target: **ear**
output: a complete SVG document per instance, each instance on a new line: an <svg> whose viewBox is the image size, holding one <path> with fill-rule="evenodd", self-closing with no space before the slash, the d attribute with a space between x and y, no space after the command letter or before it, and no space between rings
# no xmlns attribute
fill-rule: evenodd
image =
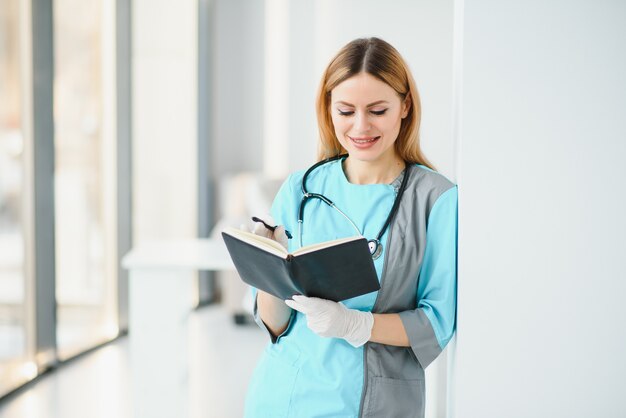
<svg viewBox="0 0 626 418"><path fill-rule="evenodd" d="M412 104L411 99L411 97L408 93L405 98L402 102L402 113L401 117L402 119L406 118L410 109Z"/></svg>

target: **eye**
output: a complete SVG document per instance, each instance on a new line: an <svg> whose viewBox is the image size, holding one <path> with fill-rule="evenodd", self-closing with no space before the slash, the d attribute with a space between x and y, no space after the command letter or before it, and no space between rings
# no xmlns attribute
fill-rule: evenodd
<svg viewBox="0 0 626 418"><path fill-rule="evenodd" d="M382 116L387 110L388 109L384 109L382 110L375 110L377 111L372 110L371 113L377 116Z"/></svg>
<svg viewBox="0 0 626 418"><path fill-rule="evenodd" d="M340 116L349 116L355 113L353 112L355 111L343 111L339 109L338 108L338 112Z"/></svg>

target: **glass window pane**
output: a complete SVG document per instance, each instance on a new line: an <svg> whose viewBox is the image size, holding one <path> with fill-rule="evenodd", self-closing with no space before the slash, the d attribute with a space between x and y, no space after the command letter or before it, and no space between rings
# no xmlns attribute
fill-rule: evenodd
<svg viewBox="0 0 626 418"><path fill-rule="evenodd" d="M25 299L25 273L23 220L23 194L24 186L23 140L21 105L19 35L19 0L3 0L0 4L0 396L28 380L27 338L24 303Z"/></svg>
<svg viewBox="0 0 626 418"><path fill-rule="evenodd" d="M60 359L66 359L90 347L116 336L117 330L111 299L116 270L107 268L107 244L115 230L105 227L106 212L104 172L111 173L115 170L106 170L103 151L107 145L103 133L103 95L102 0L54 0L54 49L55 53L54 110L55 134L55 228L56 254L57 340Z"/></svg>

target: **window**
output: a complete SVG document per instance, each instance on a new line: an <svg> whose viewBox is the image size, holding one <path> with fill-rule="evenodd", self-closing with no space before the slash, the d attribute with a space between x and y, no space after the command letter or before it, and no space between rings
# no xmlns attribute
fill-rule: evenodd
<svg viewBox="0 0 626 418"><path fill-rule="evenodd" d="M37 369L29 360L27 352L27 331L25 313L25 293L26 287L23 201L24 179L22 112L20 65L20 37L19 0L4 0L0 5L0 248L0 396L32 378Z"/></svg>
<svg viewBox="0 0 626 418"><path fill-rule="evenodd" d="M55 224L57 327L57 340L59 359L64 360L90 347L111 339L117 336L115 294L116 270L111 248L116 229L114 223L115 203L107 191L115 172L114 158L108 158L114 137L106 134L109 121L105 107L107 96L114 93L103 88L108 62L105 53L108 40L104 32L104 6L102 0L55 0L54 5L54 77L55 167Z"/></svg>

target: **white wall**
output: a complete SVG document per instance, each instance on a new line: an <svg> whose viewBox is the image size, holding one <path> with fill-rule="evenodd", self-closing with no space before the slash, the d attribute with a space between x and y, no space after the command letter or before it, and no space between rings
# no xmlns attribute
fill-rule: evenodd
<svg viewBox="0 0 626 418"><path fill-rule="evenodd" d="M458 418L575 417L625 417L626 335L626 275L623 265L626 231L625 208L626 150L626 3L613 1L469 1L465 1L461 143L459 178L459 301L453 416Z"/></svg>

